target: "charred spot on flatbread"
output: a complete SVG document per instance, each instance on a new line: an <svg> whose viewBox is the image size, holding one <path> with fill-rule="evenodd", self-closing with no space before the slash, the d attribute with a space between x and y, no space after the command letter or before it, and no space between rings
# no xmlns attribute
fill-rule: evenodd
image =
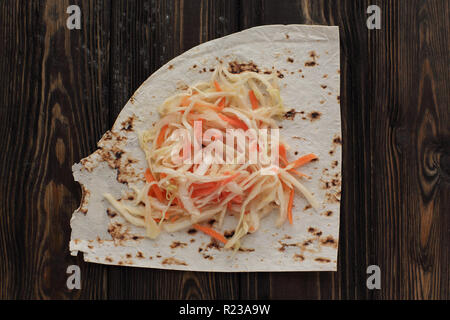
<svg viewBox="0 0 450 320"><path fill-rule="evenodd" d="M79 209L79 211L85 215L86 215L88 210L87 208L89 201L90 195L90 191L83 185L81 185L82 193L81 203Z"/></svg>
<svg viewBox="0 0 450 320"><path fill-rule="evenodd" d="M295 259L293 260L299 261L300 261L300 262L305 260L305 257L303 255L299 254L294 254L293 258Z"/></svg>
<svg viewBox="0 0 450 320"><path fill-rule="evenodd" d="M121 130L128 131L133 131L133 123L135 119L134 116L131 116L126 119L126 120L121 123Z"/></svg>
<svg viewBox="0 0 450 320"><path fill-rule="evenodd" d="M187 233L193 235L197 233L197 230L192 228L188 230Z"/></svg>
<svg viewBox="0 0 450 320"><path fill-rule="evenodd" d="M321 112L317 111L313 111L308 114L308 119L309 117L310 121L314 121L319 120L322 114Z"/></svg>
<svg viewBox="0 0 450 320"><path fill-rule="evenodd" d="M170 248L174 249L177 248L182 248L187 246L187 244L179 241L173 241L171 245L170 244Z"/></svg>
<svg viewBox="0 0 450 320"><path fill-rule="evenodd" d="M235 74L239 74L245 71L249 71L259 73L259 69L257 65L250 61L251 62L245 63L240 63L236 61L231 61L233 62L229 62L228 72Z"/></svg>
<svg viewBox="0 0 450 320"><path fill-rule="evenodd" d="M187 266L187 263L181 260L177 259L173 257L169 257L171 258L165 258L162 262L163 265L180 265Z"/></svg>
<svg viewBox="0 0 450 320"><path fill-rule="evenodd" d="M333 143L339 145L343 144L342 143L341 137L337 136L336 135L333 139Z"/></svg>
<svg viewBox="0 0 450 320"><path fill-rule="evenodd" d="M117 216L117 213L113 211L109 208L106 210L108 216L111 218L115 218L113 217Z"/></svg>
<svg viewBox="0 0 450 320"><path fill-rule="evenodd" d="M328 236L324 239L321 239L321 244L327 246L337 247L337 242L332 236Z"/></svg>
<svg viewBox="0 0 450 320"><path fill-rule="evenodd" d="M308 61L306 61L304 65L307 67L312 67L318 64L316 60L317 60L318 56L319 57L315 51L314 50L309 52L309 57L312 59Z"/></svg>
<svg viewBox="0 0 450 320"><path fill-rule="evenodd" d="M207 246L208 249L212 249L212 248L217 250L221 250L222 247L221 247L219 243L216 239L212 238L210 242Z"/></svg>
<svg viewBox="0 0 450 320"><path fill-rule="evenodd" d="M224 233L224 237L228 239L233 237L233 236L235 232L234 230L228 230L230 231L225 231Z"/></svg>
<svg viewBox="0 0 450 320"><path fill-rule="evenodd" d="M287 111L283 116L284 119L289 120L294 120L297 113L301 113L299 114L305 113L301 111L299 112L298 112L294 109L290 109L292 110Z"/></svg>

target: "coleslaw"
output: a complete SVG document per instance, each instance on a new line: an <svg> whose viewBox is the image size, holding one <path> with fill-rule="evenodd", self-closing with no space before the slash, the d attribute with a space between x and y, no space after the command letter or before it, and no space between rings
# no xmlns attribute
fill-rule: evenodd
<svg viewBox="0 0 450 320"><path fill-rule="evenodd" d="M260 221L278 207L277 227L287 222L293 224L292 209L295 190L299 191L315 210L320 206L309 190L299 180L309 177L296 169L318 158L313 154L307 154L292 162L287 161L288 144L283 141L252 139L248 131L271 133L279 129L276 119L282 116L285 112L275 74L262 74L248 70L235 75L220 64L215 69L210 81L196 83L183 92L168 98L158 109L161 119L146 131L138 133L140 146L145 154L148 167L145 172L145 186L134 190L137 196L129 202L116 200L111 194L104 194L105 199L131 224L145 228L147 237L154 239L162 232L174 232L188 228L194 228L207 234L224 244L225 248L239 249L241 239L247 234L256 232L260 227ZM237 217L233 236L228 239L204 222L215 218L219 231L227 215ZM237 130L246 139L223 143L222 138L233 130ZM260 159L273 159L277 161L250 161L255 154Z"/></svg>

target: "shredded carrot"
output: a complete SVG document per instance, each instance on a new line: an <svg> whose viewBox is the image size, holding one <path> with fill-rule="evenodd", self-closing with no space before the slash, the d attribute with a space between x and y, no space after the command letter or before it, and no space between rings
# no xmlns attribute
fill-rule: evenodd
<svg viewBox="0 0 450 320"><path fill-rule="evenodd" d="M214 192L220 187L225 185L230 182L236 179L239 175L239 173L237 173L223 180L216 182L210 182L199 184L191 184L194 188L193 193L192 191L191 197L194 198L201 197L209 195Z"/></svg>
<svg viewBox="0 0 450 320"><path fill-rule="evenodd" d="M208 108L213 110L217 112L220 112L222 109L219 107L213 104L202 102L196 102L195 105L195 107L200 108Z"/></svg>
<svg viewBox="0 0 450 320"><path fill-rule="evenodd" d="M176 215L172 217L171 216L170 222L174 222L178 220L180 217L180 215Z"/></svg>
<svg viewBox="0 0 450 320"><path fill-rule="evenodd" d="M182 201L178 198L177 197L173 200L173 204L174 204L180 207L184 210L184 207Z"/></svg>
<svg viewBox="0 0 450 320"><path fill-rule="evenodd" d="M165 199L163 192L156 183L150 187L148 194L151 195L151 191L153 191L153 192L160 202L164 203ZM151 170L147 168L146 172L145 173L145 177L147 182L150 183L154 181L156 181L155 180L150 171Z"/></svg>
<svg viewBox="0 0 450 320"><path fill-rule="evenodd" d="M239 195L236 196L230 201L237 204L242 204L243 200L241 196Z"/></svg>
<svg viewBox="0 0 450 320"><path fill-rule="evenodd" d="M194 198L205 196L206 196L212 193L217 190L220 186L220 184L219 183L215 183L212 187L208 188L193 189L195 190L192 193L191 197Z"/></svg>
<svg viewBox="0 0 450 320"><path fill-rule="evenodd" d="M223 91L222 90L218 82L216 81L214 81L214 85L216 89L216 91L221 92L219 91Z"/></svg>
<svg viewBox="0 0 450 320"><path fill-rule="evenodd" d="M287 171L294 174L298 176L304 178L302 177L307 178L311 178L311 177L294 169L290 169L292 170Z"/></svg>
<svg viewBox="0 0 450 320"><path fill-rule="evenodd" d="M234 203L237 204L242 204L243 201L242 196L238 195L237 195L228 202L228 204ZM231 193L231 192L226 191L222 191L219 197L218 196L218 201L220 202L225 200Z"/></svg>
<svg viewBox="0 0 450 320"><path fill-rule="evenodd" d="M287 155L286 146L285 148L284 144L280 144L279 147L279 153L280 157L285 158L283 159L287 159Z"/></svg>
<svg viewBox="0 0 450 320"><path fill-rule="evenodd" d="M180 106L186 107L189 106L190 102L191 104L190 96L185 96L181 99Z"/></svg>
<svg viewBox="0 0 450 320"><path fill-rule="evenodd" d="M197 183L190 184L193 189L193 191L191 197L194 198L201 196L205 196L210 194L214 192L220 185L216 182L206 182L208 183L195 184Z"/></svg>
<svg viewBox="0 0 450 320"><path fill-rule="evenodd" d="M225 107L226 105L226 99L224 96L219 102L218 106L220 109L221 112Z"/></svg>
<svg viewBox="0 0 450 320"><path fill-rule="evenodd" d="M145 178L148 183L150 183L154 180L152 175L151 174L150 169L147 168L147 169L144 174Z"/></svg>
<svg viewBox="0 0 450 320"><path fill-rule="evenodd" d="M241 120L235 117L227 116L222 114L218 114L221 119L227 122L233 126L241 129L246 130L248 129L247 125Z"/></svg>
<svg viewBox="0 0 450 320"><path fill-rule="evenodd" d="M189 119L188 121L191 126L194 126L194 122L196 121L200 121L201 123L202 128L203 126L203 121L205 121L205 120L201 118L196 118L198 119L193 120L195 119Z"/></svg>
<svg viewBox="0 0 450 320"><path fill-rule="evenodd" d="M227 239L224 236L213 229L208 227L197 224L194 224L193 227L197 230L201 231L210 236L225 244L227 243Z"/></svg>
<svg viewBox="0 0 450 320"><path fill-rule="evenodd" d="M259 108L259 103L253 91L254 90L250 90L249 92L249 96L253 111L254 110L256 109Z"/></svg>
<svg viewBox="0 0 450 320"><path fill-rule="evenodd" d="M292 188L290 188L290 193L288 205L288 219L290 224L292 225L293 223L292 211L294 195L294 189Z"/></svg>
<svg viewBox="0 0 450 320"><path fill-rule="evenodd" d="M222 186L225 185L230 182L236 179L240 174L238 173L235 174L225 179L220 182Z"/></svg>
<svg viewBox="0 0 450 320"><path fill-rule="evenodd" d="M313 160L318 158L316 155L312 154L308 154L304 156L303 156L296 160L291 163L288 164L290 165L294 164L293 165L292 169L294 169L306 164L312 161Z"/></svg>
<svg viewBox="0 0 450 320"><path fill-rule="evenodd" d="M202 189L214 187L216 184L217 186L217 182L207 182L203 183L192 183L191 186L192 188L197 189Z"/></svg>
<svg viewBox="0 0 450 320"><path fill-rule="evenodd" d="M284 156L283 158L280 154L280 158L279 158L281 162L283 168L287 166L288 164L288 162Z"/></svg>
<svg viewBox="0 0 450 320"><path fill-rule="evenodd" d="M156 142L157 147L158 147L164 142L165 134L168 128L168 125L164 125L161 129Z"/></svg>

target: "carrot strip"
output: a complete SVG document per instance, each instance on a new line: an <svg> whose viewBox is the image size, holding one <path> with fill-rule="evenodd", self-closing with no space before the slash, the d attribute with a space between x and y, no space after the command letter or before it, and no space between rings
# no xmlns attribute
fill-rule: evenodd
<svg viewBox="0 0 450 320"><path fill-rule="evenodd" d="M223 91L222 90L218 82L216 81L214 81L214 85L216 89L216 91L221 92L219 91Z"/></svg>
<svg viewBox="0 0 450 320"><path fill-rule="evenodd" d="M223 110L219 107L212 104L207 103L203 102L196 102L195 105L195 107L200 108L208 108L213 110L217 112L221 112L219 111Z"/></svg>
<svg viewBox="0 0 450 320"><path fill-rule="evenodd" d="M194 126L194 122L196 121L200 121L201 123L202 128L203 126L203 121L206 121L202 118L197 118L199 119L190 119L188 120L189 124L193 127Z"/></svg>
<svg viewBox="0 0 450 320"><path fill-rule="evenodd" d="M287 155L286 146L285 148L284 144L280 144L279 147L279 153L280 157L285 158L283 159L287 159Z"/></svg>
<svg viewBox="0 0 450 320"><path fill-rule="evenodd" d="M165 134L168 128L168 125L164 125L161 129L156 142L157 147L158 147L164 142Z"/></svg>
<svg viewBox="0 0 450 320"><path fill-rule="evenodd" d="M222 186L225 185L230 182L236 179L240 174L238 173L235 174L225 179L220 182Z"/></svg>
<svg viewBox="0 0 450 320"><path fill-rule="evenodd" d="M243 200L241 196L239 195L236 196L230 201L237 204L242 204Z"/></svg>
<svg viewBox="0 0 450 320"><path fill-rule="evenodd" d="M202 196L206 196L212 193L217 190L220 186L219 182L218 184L217 182L215 185L209 188L194 189L191 196L192 198L196 198Z"/></svg>
<svg viewBox="0 0 450 320"><path fill-rule="evenodd" d="M195 186L199 184L193 184L194 185L194 189L191 196L193 198L210 195L212 193L218 189L219 187L223 186L237 178L239 176L239 172L223 180L216 182L211 182L200 184L199 185L204 185L205 186L195 188Z"/></svg>
<svg viewBox="0 0 450 320"><path fill-rule="evenodd" d="M153 191L158 200L163 203L165 199L165 198L162 191L157 184L155 184L151 186L151 189L149 189L148 195L152 195L150 191ZM151 170L147 168L147 169L144 175L145 175L146 181L149 183L153 182L155 180L150 171Z"/></svg>
<svg viewBox="0 0 450 320"><path fill-rule="evenodd" d="M280 156L280 158L279 158L281 162L283 168L287 166L288 164L288 162L285 157Z"/></svg>
<svg viewBox="0 0 450 320"><path fill-rule="evenodd" d="M226 105L226 99L224 96L219 102L218 106L220 109L221 112L225 107Z"/></svg>
<svg viewBox="0 0 450 320"><path fill-rule="evenodd" d="M195 189L200 189L211 188L218 184L216 183L218 182L207 182L203 183L193 183L192 182L191 187Z"/></svg>
<svg viewBox="0 0 450 320"><path fill-rule="evenodd" d="M259 103L252 89L251 91L250 89L249 94L250 101L252 105L252 109L254 110L258 108L259 108Z"/></svg>
<svg viewBox="0 0 450 320"><path fill-rule="evenodd" d="M154 180L152 175L151 174L150 169L147 168L147 169L144 174L145 178L148 183L150 183Z"/></svg>
<svg viewBox="0 0 450 320"><path fill-rule="evenodd" d="M181 99L180 106L186 107L189 106L190 102L191 104L190 96L185 96Z"/></svg>
<svg viewBox="0 0 450 320"><path fill-rule="evenodd" d="M221 119L227 122L233 126L241 129L246 130L248 129L247 125L242 121L237 118L228 116L222 114L218 114Z"/></svg>
<svg viewBox="0 0 450 320"><path fill-rule="evenodd" d="M304 156L303 156L296 160L290 163L289 164L289 165L293 165L292 169L294 169L306 164L312 161L313 160L318 158L316 155L312 154L308 154Z"/></svg>
<svg viewBox="0 0 450 320"><path fill-rule="evenodd" d="M227 243L227 239L224 236L213 229L205 226L202 226L198 224L194 224L193 226L196 230L201 231L210 236L225 244Z"/></svg>
<svg viewBox="0 0 450 320"><path fill-rule="evenodd" d="M173 201L174 204L180 207L184 210L184 207L182 202L179 198L175 198Z"/></svg>
<svg viewBox="0 0 450 320"><path fill-rule="evenodd" d="M294 189L292 188L290 188L290 193L288 205L288 219L290 224L292 225L293 223L292 211L293 203L294 193Z"/></svg>
<svg viewBox="0 0 450 320"><path fill-rule="evenodd" d="M234 203L237 204L242 204L243 201L242 196L238 195L237 195L229 201L228 204ZM231 192L226 191L222 191L219 197L218 198L219 202L221 202L225 200L231 193Z"/></svg>
<svg viewBox="0 0 450 320"><path fill-rule="evenodd" d="M288 172L292 173L302 178L304 177L307 178L311 178L311 177L294 169L290 169L292 170L288 170Z"/></svg>

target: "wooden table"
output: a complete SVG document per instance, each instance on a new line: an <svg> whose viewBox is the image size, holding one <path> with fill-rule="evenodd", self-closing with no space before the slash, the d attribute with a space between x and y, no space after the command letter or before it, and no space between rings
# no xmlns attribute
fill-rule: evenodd
<svg viewBox="0 0 450 320"><path fill-rule="evenodd" d="M21 1L5 0L0 2L0 151L0 298L115 299L305 299L450 299L449 263L450 205L449 0L369 1L313 1L223 0L217 1L39 0ZM97 141L112 124L129 97L148 76L169 60L197 44L257 25L293 23L340 26L341 46L341 97L343 141L343 189L341 213L338 272L224 274L167 271L106 266L84 263L81 257L71 257L68 250L70 234L69 220L73 211L79 204L81 192L71 173L71 165L95 150ZM67 7L75 3L82 9L81 30L66 29ZM67 265L80 265L82 290L66 289ZM376 3L381 9L381 30L370 30L366 27L367 7ZM374 263L381 268L381 290L368 290L366 268Z"/></svg>

